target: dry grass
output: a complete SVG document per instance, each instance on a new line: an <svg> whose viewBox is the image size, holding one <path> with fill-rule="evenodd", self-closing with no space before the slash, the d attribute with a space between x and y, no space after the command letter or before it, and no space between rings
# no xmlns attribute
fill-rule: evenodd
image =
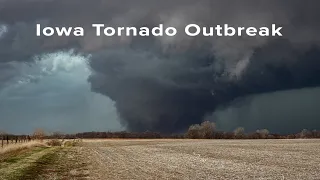
<svg viewBox="0 0 320 180"><path fill-rule="evenodd" d="M320 140L90 140L82 142L84 147L75 147L81 154L79 160L91 165L89 168L91 179L178 179L282 179L320 179Z"/></svg>
<svg viewBox="0 0 320 180"><path fill-rule="evenodd" d="M14 151L17 151L25 149L29 149L33 147L41 146L45 146L46 145L38 141L29 141L31 142L19 143L15 144L11 144L2 148L0 148L0 155L7 154L5 153L10 153Z"/></svg>

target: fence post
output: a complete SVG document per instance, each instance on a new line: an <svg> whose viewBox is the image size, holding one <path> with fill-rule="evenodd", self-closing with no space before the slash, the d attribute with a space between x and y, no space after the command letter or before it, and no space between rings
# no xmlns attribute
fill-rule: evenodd
<svg viewBox="0 0 320 180"><path fill-rule="evenodd" d="M1 140L2 138L2 149L4 145L4 136L2 136Z"/></svg>
<svg viewBox="0 0 320 180"><path fill-rule="evenodd" d="M7 144L8 146L9 142L9 136L6 136Z"/></svg>

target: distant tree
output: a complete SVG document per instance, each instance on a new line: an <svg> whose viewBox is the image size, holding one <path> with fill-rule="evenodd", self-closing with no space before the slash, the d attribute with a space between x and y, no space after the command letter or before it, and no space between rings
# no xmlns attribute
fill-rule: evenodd
<svg viewBox="0 0 320 180"><path fill-rule="evenodd" d="M186 137L192 139L202 138L201 137L201 126L198 124L193 124L195 125L191 125L188 130L186 134Z"/></svg>
<svg viewBox="0 0 320 180"><path fill-rule="evenodd" d="M245 131L243 127L239 127L235 129L234 132L235 137L241 139L239 138L244 138L245 134Z"/></svg>
<svg viewBox="0 0 320 180"><path fill-rule="evenodd" d="M269 134L269 130L265 129L263 129L255 131L258 133L260 138L265 139L267 138Z"/></svg>
<svg viewBox="0 0 320 180"><path fill-rule="evenodd" d="M36 139L43 141L42 140L44 139L45 135L45 133L43 129L38 128L38 129L35 130L33 134L33 138Z"/></svg>
<svg viewBox="0 0 320 180"><path fill-rule="evenodd" d="M0 135L5 135L8 134L4 131L0 131Z"/></svg>
<svg viewBox="0 0 320 180"><path fill-rule="evenodd" d="M269 134L272 135L274 139L285 139L287 137L283 136L282 136L278 134Z"/></svg>
<svg viewBox="0 0 320 180"><path fill-rule="evenodd" d="M246 136L250 139L260 139L261 138L259 133L255 132L253 133L251 133Z"/></svg>
<svg viewBox="0 0 320 180"><path fill-rule="evenodd" d="M300 133L300 138L310 138L312 134L309 130L305 129L303 129Z"/></svg>
<svg viewBox="0 0 320 180"><path fill-rule="evenodd" d="M274 135L270 134L266 137L269 139L276 139L276 137Z"/></svg>
<svg viewBox="0 0 320 180"><path fill-rule="evenodd" d="M58 139L62 139L64 137L63 133L62 133L58 131L52 133L52 138Z"/></svg>
<svg viewBox="0 0 320 180"><path fill-rule="evenodd" d="M223 139L234 139L235 137L235 133L233 132L224 132L223 135Z"/></svg>
<svg viewBox="0 0 320 180"><path fill-rule="evenodd" d="M223 139L224 137L224 132L219 132L215 131L213 137L215 139Z"/></svg>
<svg viewBox="0 0 320 180"><path fill-rule="evenodd" d="M290 134L285 137L288 139L294 139L298 137L294 134Z"/></svg>
<svg viewBox="0 0 320 180"><path fill-rule="evenodd" d="M312 138L320 138L320 131L314 130L312 132Z"/></svg>
<svg viewBox="0 0 320 180"><path fill-rule="evenodd" d="M201 138L208 139L212 138L216 127L215 123L207 121L203 121L205 122L201 123Z"/></svg>

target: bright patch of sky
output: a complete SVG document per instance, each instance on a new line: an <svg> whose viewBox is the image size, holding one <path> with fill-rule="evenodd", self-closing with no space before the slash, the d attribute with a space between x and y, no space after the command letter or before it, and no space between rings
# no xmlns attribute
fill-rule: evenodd
<svg viewBox="0 0 320 180"><path fill-rule="evenodd" d="M90 91L90 84L86 81L91 72L88 66L88 60L91 56L84 56L77 54L71 51L62 51L54 53L40 55L35 57L35 63L28 64L26 63L11 63L18 73L4 88L0 90L0 120L2 125L0 130L5 130L14 133L30 133L36 128L43 128L49 132L56 131L66 132L95 131L122 130L122 128L119 123L117 114L114 106L114 102L107 97Z"/></svg>
<svg viewBox="0 0 320 180"><path fill-rule="evenodd" d="M3 25L0 24L0 38L2 38L7 31L8 33L8 29L7 26Z"/></svg>

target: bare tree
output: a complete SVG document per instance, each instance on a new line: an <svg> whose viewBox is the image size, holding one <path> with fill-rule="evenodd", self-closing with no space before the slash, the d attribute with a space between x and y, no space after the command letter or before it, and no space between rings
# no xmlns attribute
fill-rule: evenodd
<svg viewBox="0 0 320 180"><path fill-rule="evenodd" d="M52 137L56 139L62 139L64 137L63 133L62 133L58 131L52 133Z"/></svg>
<svg viewBox="0 0 320 180"><path fill-rule="evenodd" d="M5 146L4 145L4 142L6 138L5 135L6 137L7 133L3 131L0 131L0 134L1 138L0 136L1 140L1 147Z"/></svg>
<svg viewBox="0 0 320 180"><path fill-rule="evenodd" d="M188 130L186 136L187 138L196 139L201 137L201 126L198 124L193 124L195 125L191 125Z"/></svg>
<svg viewBox="0 0 320 180"><path fill-rule="evenodd" d="M36 139L43 141L42 140L44 139L45 135L45 133L43 129L38 128L38 129L35 130L33 134L33 138Z"/></svg>
<svg viewBox="0 0 320 180"><path fill-rule="evenodd" d="M300 133L300 138L307 138L311 137L312 133L308 130L307 129L303 129Z"/></svg>
<svg viewBox="0 0 320 180"><path fill-rule="evenodd" d="M260 138L265 139L267 138L269 134L269 130L265 129L263 129L255 131L258 133Z"/></svg>
<svg viewBox="0 0 320 180"><path fill-rule="evenodd" d="M241 139L239 138L243 138L245 135L245 131L243 127L239 127L235 129L234 132L235 137Z"/></svg>
<svg viewBox="0 0 320 180"><path fill-rule="evenodd" d="M201 138L209 139L212 138L216 127L215 123L208 121L203 121L205 122L201 123Z"/></svg>

